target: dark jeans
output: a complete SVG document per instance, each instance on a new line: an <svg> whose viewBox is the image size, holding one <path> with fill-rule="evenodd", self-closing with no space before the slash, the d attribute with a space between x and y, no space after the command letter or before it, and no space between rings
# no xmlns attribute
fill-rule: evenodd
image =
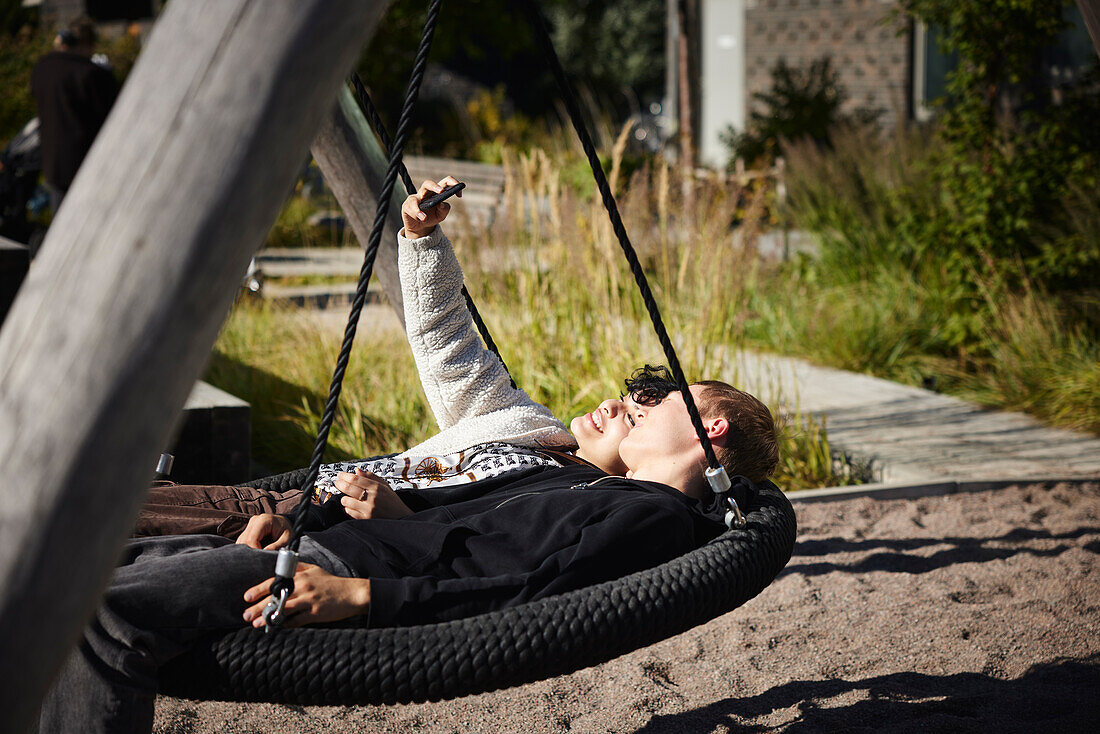
<svg viewBox="0 0 1100 734"><path fill-rule="evenodd" d="M302 493L300 489L277 492L248 487L208 485L182 485L168 484L151 487L131 535L135 537L208 533L234 539L241 533L252 516L265 513L292 514L297 507Z"/></svg>
<svg viewBox="0 0 1100 734"><path fill-rule="evenodd" d="M275 552L254 550L214 535L143 538L131 541L94 618L90 621L78 646L69 657L41 709L39 734L78 732L148 732L152 726L158 668L187 649L190 644L208 632L245 627L242 615L247 605L243 599L244 590L273 576ZM306 537L300 547L301 559L339 576L354 576L346 565Z"/></svg>

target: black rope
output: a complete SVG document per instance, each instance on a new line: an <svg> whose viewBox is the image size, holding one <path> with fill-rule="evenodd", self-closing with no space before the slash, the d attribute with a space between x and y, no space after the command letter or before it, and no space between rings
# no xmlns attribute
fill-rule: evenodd
<svg viewBox="0 0 1100 734"><path fill-rule="evenodd" d="M363 82L357 73L353 73L350 79L361 109L365 114L379 138L384 149L389 150L392 145L384 124ZM509 377L512 388L517 388L516 383L494 340L464 284L462 285L461 292L474 323L487 347L500 361ZM406 167L402 161L399 171L407 193L414 194L417 190Z"/></svg>
<svg viewBox="0 0 1100 734"><path fill-rule="evenodd" d="M411 75L393 146L390 151L388 168L379 196L376 214L365 255L343 342L331 383L329 395L319 429L311 462L302 486L303 494L295 513L289 549L298 550L313 492L313 487L319 472L332 423L335 417L343 380L347 368L360 314L365 302L367 289L386 220L407 137L412 115L421 85L442 0L432 0Z"/></svg>
<svg viewBox="0 0 1100 734"><path fill-rule="evenodd" d="M361 110L363 111L379 139L384 150L389 153L392 143L387 130L370 96L366 87L358 73L354 73L349 77ZM414 194L417 190L405 165L401 160L399 167L399 174L408 194Z"/></svg>
<svg viewBox="0 0 1100 734"><path fill-rule="evenodd" d="M700 417L694 400L641 265L628 237L611 190L605 176L594 145L583 121L578 103L559 60L541 14L534 0L524 0L523 5L545 57L549 63L573 124L589 162L605 207L609 214L613 228L632 271L657 336L669 363L669 368L680 389L694 429L700 440L709 466L714 470L720 467Z"/></svg>

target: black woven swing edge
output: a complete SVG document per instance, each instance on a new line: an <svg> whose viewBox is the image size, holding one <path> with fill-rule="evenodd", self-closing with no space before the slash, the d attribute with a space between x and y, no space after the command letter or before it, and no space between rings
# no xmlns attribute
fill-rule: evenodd
<svg viewBox="0 0 1100 734"><path fill-rule="evenodd" d="M264 634L248 628L206 641L161 670L160 694L207 700L273 702L306 705L372 705L442 700L514 686L593 666L690 629L742 605L762 591L786 565L794 547L796 524L792 505L777 487L766 484L746 509L747 527L728 531L702 547L652 569L604 583L513 608L439 624L379 629L337 629L307 628ZM251 483L272 489L291 487L304 469Z"/></svg>

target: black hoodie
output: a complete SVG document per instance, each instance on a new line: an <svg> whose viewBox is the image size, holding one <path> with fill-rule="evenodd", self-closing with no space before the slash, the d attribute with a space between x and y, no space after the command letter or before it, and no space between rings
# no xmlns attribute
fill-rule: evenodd
<svg viewBox="0 0 1100 734"><path fill-rule="evenodd" d="M399 520L350 520L336 501L315 509L307 535L345 561L359 577L371 579L370 627L402 626L451 620L528 602L616 578L657 565L702 545L725 529L718 514L705 512L701 503L664 484L613 477L586 465L523 470L458 487L401 491L400 496L415 514Z"/></svg>

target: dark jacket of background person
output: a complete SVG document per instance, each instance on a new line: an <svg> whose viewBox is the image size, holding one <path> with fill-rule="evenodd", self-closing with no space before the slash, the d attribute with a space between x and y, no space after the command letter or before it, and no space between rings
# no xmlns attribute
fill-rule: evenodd
<svg viewBox="0 0 1100 734"><path fill-rule="evenodd" d="M61 192L67 191L106 117L118 93L118 87L111 72L96 64L83 54L67 50L56 50L48 53L37 62L32 72L31 88L36 101L39 119L44 174L48 184Z"/></svg>

